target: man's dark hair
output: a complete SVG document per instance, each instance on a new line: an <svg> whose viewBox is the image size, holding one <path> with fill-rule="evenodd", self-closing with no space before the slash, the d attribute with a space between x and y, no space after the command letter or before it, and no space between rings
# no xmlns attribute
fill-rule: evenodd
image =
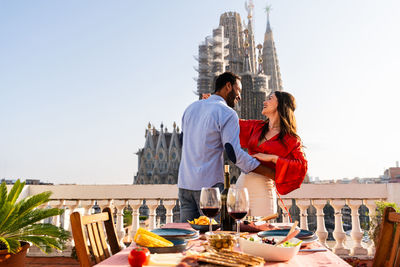
<svg viewBox="0 0 400 267"><path fill-rule="evenodd" d="M237 75L231 72L224 72L216 78L215 83L215 91L213 92L217 92L219 91L229 82L233 86L235 85L237 80L241 80L241 78Z"/></svg>

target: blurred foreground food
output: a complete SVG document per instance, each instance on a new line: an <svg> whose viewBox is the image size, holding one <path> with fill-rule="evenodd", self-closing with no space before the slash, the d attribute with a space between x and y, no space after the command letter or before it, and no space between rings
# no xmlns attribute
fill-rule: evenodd
<svg viewBox="0 0 400 267"><path fill-rule="evenodd" d="M188 222L192 224L203 225L207 225L211 224L209 222L209 218L205 216L200 216L200 217L196 219L196 217L193 221L189 221L188 219ZM213 219L211 220L212 224L218 224L218 222Z"/></svg>
<svg viewBox="0 0 400 267"><path fill-rule="evenodd" d="M136 233L134 237L134 240L137 245L148 247L172 247L173 243L162 237L147 230L143 228L139 228Z"/></svg>

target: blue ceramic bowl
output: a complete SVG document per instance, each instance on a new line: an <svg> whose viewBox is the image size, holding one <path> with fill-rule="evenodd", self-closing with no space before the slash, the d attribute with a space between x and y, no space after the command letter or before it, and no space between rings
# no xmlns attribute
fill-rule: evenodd
<svg viewBox="0 0 400 267"><path fill-rule="evenodd" d="M174 228L157 228L150 231L172 242L175 240L187 240L195 238L197 236L197 232L193 230L188 229Z"/></svg>
<svg viewBox="0 0 400 267"><path fill-rule="evenodd" d="M201 232L202 233L209 231L209 225L204 225L190 224L192 228ZM219 227L220 229L220 224L213 224L212 226L212 230L214 231L218 229Z"/></svg>
<svg viewBox="0 0 400 267"><path fill-rule="evenodd" d="M149 249L150 253L177 253L182 252L185 250L187 243L187 241L183 240L169 240L174 243L174 246L170 247L146 247Z"/></svg>

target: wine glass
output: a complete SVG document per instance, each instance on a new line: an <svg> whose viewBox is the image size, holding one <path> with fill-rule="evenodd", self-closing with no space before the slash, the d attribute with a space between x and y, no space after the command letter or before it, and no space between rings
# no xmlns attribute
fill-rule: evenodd
<svg viewBox="0 0 400 267"><path fill-rule="evenodd" d="M227 199L227 209L230 216L236 220L237 224L237 234L239 237L240 233L240 225L241 219L243 219L247 214L249 210L249 197L247 188L243 187L240 188L235 186L236 185L231 185L228 192Z"/></svg>
<svg viewBox="0 0 400 267"><path fill-rule="evenodd" d="M204 215L208 217L209 219L209 230L211 234L212 232L212 218L213 218L219 213L221 206L221 198L219 188L203 188L201 189L200 200L200 208Z"/></svg>

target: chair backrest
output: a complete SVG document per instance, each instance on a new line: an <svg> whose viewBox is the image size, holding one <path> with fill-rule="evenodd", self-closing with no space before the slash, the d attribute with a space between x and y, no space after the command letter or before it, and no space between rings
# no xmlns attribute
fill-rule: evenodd
<svg viewBox="0 0 400 267"><path fill-rule="evenodd" d="M390 207L386 207L383 215L379 237L373 264L374 267L391 266L400 266L399 244L400 236L400 225L399 227L400 219L400 213L395 212L394 208Z"/></svg>
<svg viewBox="0 0 400 267"><path fill-rule="evenodd" d="M120 251L120 248L113 221L112 213L110 208L104 208L102 213L82 216L79 212L75 212L70 215L71 226L77 255L80 262L80 267L87 267L93 265L92 259L94 258L96 264L100 262L114 254ZM107 236L107 240L104 230L105 227ZM107 241L111 250L111 254L108 247Z"/></svg>

